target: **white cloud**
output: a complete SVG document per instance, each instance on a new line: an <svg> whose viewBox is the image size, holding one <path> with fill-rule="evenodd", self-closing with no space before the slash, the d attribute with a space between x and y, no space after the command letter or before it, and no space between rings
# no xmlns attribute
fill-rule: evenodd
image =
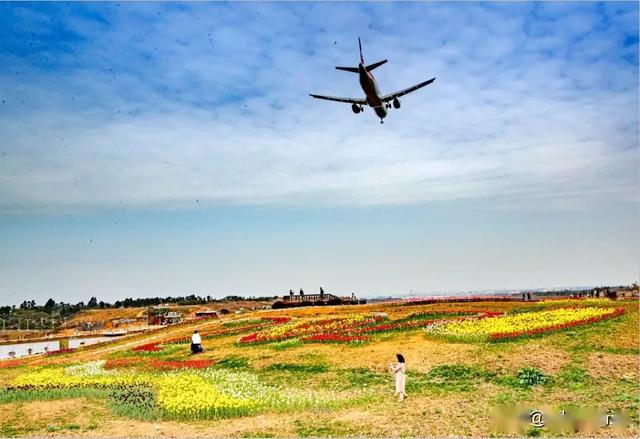
<svg viewBox="0 0 640 439"><path fill-rule="evenodd" d="M58 18L85 39L60 52L46 51L30 55L0 52L0 61L15 65L17 72L0 73L0 89L7 90L0 126L0 205L7 211L67 210L126 206L171 208L224 203L247 205L381 205L490 197L518 207L583 207L606 201L632 202L637 184L637 67L622 59L621 34L637 32L637 24L626 22L625 30L599 21L593 11L571 6L552 21L527 15L528 6L514 5L364 5L276 4L250 8L246 5L203 5L171 7L126 4L107 14L109 25L78 13ZM357 62L356 36L363 33L366 59L371 62L387 56L391 61L375 72L384 93L437 75L437 83L403 99L403 109L391 113L382 127L369 111L356 117L346 105L310 100L308 91L338 95L360 95L356 76L333 70L333 66ZM21 6L26 23L42 23L34 12ZM333 11L333 20L316 19ZM102 13L105 5L90 5Z"/></svg>

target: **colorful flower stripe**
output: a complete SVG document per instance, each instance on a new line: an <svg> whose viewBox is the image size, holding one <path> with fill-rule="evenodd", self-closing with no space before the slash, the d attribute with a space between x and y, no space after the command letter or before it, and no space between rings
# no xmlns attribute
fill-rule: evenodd
<svg viewBox="0 0 640 439"><path fill-rule="evenodd" d="M291 317L266 317L261 319L257 322L248 320L248 324L219 329L214 331L207 332L205 331L201 333L201 338L212 338L218 336L240 334L246 332L263 330L271 327L285 324L291 321ZM131 350L135 352L155 352L162 351L165 345L188 343L192 340L190 336L184 336L160 342L153 342L138 346Z"/></svg>
<svg viewBox="0 0 640 439"><path fill-rule="evenodd" d="M351 332L362 326L374 324L382 320L380 317L364 315L363 314L340 318L326 319L311 321L296 321L269 329L264 331L256 332L245 336L240 339L238 343L245 344L250 344L268 342L275 342L295 338L299 338L302 340L311 340L311 337L322 334L336 334L347 335Z"/></svg>
<svg viewBox="0 0 640 439"><path fill-rule="evenodd" d="M624 314L624 308L616 308L613 312L580 320L577 320L545 327L533 329L527 331L517 332L494 333L489 335L489 340L496 341L500 340L516 338L524 336L532 336L544 333L582 325L594 323L610 318L616 317Z"/></svg>
<svg viewBox="0 0 640 439"><path fill-rule="evenodd" d="M57 355L69 353L73 352L77 349L73 348L64 348L66 349L62 349L50 351L46 352L45 355Z"/></svg>
<svg viewBox="0 0 640 439"><path fill-rule="evenodd" d="M250 344L272 342L277 342L289 339L298 339L302 342L360 342L368 340L367 334L371 334L396 330L404 330L426 326L443 319L460 318L469 315L473 315L477 318L484 318L502 315L502 312L463 310L445 310L429 313L413 314L401 320L383 322L384 318L379 316L357 315L341 318L326 319L311 321L297 321L264 331L248 334L238 341L242 344ZM434 315L441 315L435 319ZM421 314L425 318L420 318Z"/></svg>
<svg viewBox="0 0 640 439"><path fill-rule="evenodd" d="M105 361L104 368L106 370L112 370L125 367L132 366L138 366L143 364L146 362L144 359L136 358L118 358L116 359L109 359Z"/></svg>
<svg viewBox="0 0 640 439"><path fill-rule="evenodd" d="M145 344L133 348L132 350L135 352L153 352L160 351L163 349L160 345L160 342L153 342Z"/></svg>
<svg viewBox="0 0 640 439"><path fill-rule="evenodd" d="M22 366L23 365L27 363L24 360L20 359L13 359L15 360L10 360L0 361L0 369L16 367Z"/></svg>
<svg viewBox="0 0 640 439"><path fill-rule="evenodd" d="M79 389L108 389L115 404L127 404L130 410L157 410L164 417L174 419L207 419L245 415L262 410L289 410L327 406L336 401L338 397L330 393L318 398L312 392L271 386L263 382L257 374L245 372L209 369L187 372L183 371L155 373L125 373L104 370L105 360L98 360L65 367L39 367L17 376L9 386L0 387L0 391L45 390L57 390L73 392ZM201 367L210 359L175 362L159 362L163 365L194 366Z"/></svg>
<svg viewBox="0 0 640 439"><path fill-rule="evenodd" d="M211 366L215 364L215 361L210 359L201 359L178 361L171 361L159 360L155 359L149 362L149 366L152 368L162 370L189 369L204 369Z"/></svg>
<svg viewBox="0 0 640 439"><path fill-rule="evenodd" d="M535 311L511 315L498 316L490 318L467 318L434 325L428 328L428 332L448 337L471 340L495 340L537 334L596 321L620 315L623 311L622 309L600 308L562 308L540 311Z"/></svg>
<svg viewBox="0 0 640 439"><path fill-rule="evenodd" d="M425 317L430 317L443 315L444 316L453 316L476 315L480 315L483 317L490 317L503 315L505 313L502 311L474 310L455 309L437 309L430 311L424 311L416 313L412 313L405 318L409 319Z"/></svg>
<svg viewBox="0 0 640 439"><path fill-rule="evenodd" d="M307 337L299 339L303 342L313 342L346 343L363 342L368 340L368 337L363 336L343 335L338 334L334 333L328 334L318 334Z"/></svg>
<svg viewBox="0 0 640 439"><path fill-rule="evenodd" d="M385 332L399 330L404 330L428 326L441 321L454 319L470 315L476 318L485 318L499 316L503 315L503 312L483 311L475 311L453 310L451 311L439 311L431 313L418 313L412 314L405 318L398 321L393 321L379 325L362 327L356 330L357 333L370 333ZM442 315L435 319L434 315ZM424 318L420 319L421 314Z"/></svg>

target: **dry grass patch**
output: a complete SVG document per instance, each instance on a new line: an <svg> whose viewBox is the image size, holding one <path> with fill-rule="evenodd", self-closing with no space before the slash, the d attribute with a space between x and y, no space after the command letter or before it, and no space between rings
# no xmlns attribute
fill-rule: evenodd
<svg viewBox="0 0 640 439"><path fill-rule="evenodd" d="M633 355L602 353L592 353L587 358L586 367L590 374L595 378L613 378L618 379L623 378L637 381L639 378L639 360L638 356Z"/></svg>
<svg viewBox="0 0 640 439"><path fill-rule="evenodd" d="M475 358L478 360L476 364L498 372L505 372L509 373L524 367L532 367L540 370L548 375L556 375L561 369L561 368L571 362L571 357L566 351L553 347L541 342L531 341L525 344L515 344L511 346L497 346L503 350L489 353L487 352L481 353Z"/></svg>

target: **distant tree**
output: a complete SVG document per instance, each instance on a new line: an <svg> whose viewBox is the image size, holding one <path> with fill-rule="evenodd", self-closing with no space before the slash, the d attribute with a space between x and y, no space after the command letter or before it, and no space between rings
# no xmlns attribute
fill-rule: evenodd
<svg viewBox="0 0 640 439"><path fill-rule="evenodd" d="M51 298L50 297L46 303L45 302L44 309L47 310L51 310L55 308L56 306L56 302Z"/></svg>

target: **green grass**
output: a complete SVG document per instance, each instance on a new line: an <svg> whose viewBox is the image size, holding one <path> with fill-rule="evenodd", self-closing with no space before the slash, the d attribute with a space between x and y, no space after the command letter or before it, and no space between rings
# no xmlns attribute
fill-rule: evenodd
<svg viewBox="0 0 640 439"><path fill-rule="evenodd" d="M221 324L222 327L227 328L235 328L244 326L252 324L265 323L267 323L261 319L257 318L259 319L248 319L233 321L225 322Z"/></svg>
<svg viewBox="0 0 640 439"><path fill-rule="evenodd" d="M0 389L0 404L14 402L22 402L40 400L46 400L67 399L84 397L89 398L108 398L110 394L110 390L87 387L76 387L78 388L58 389L27 389L23 390L13 389Z"/></svg>
<svg viewBox="0 0 640 439"><path fill-rule="evenodd" d="M323 373L328 371L328 366L324 364L303 364L281 363L277 363L269 366L265 369L269 371L292 372L290 373L310 374Z"/></svg>
<svg viewBox="0 0 640 439"><path fill-rule="evenodd" d="M345 388L362 388L380 385L391 385L393 382L393 377L389 374L383 374L377 373L365 368L356 368L352 369L348 369L338 372L336 379L340 382L343 383Z"/></svg>
<svg viewBox="0 0 640 439"><path fill-rule="evenodd" d="M256 431L254 432L246 432L241 435L242 438L271 438L275 436L271 433L268 433L260 431Z"/></svg>
<svg viewBox="0 0 640 439"><path fill-rule="evenodd" d="M300 437L337 437L357 434L362 436L362 432L359 427L342 421L311 419L299 419L294 421L295 433Z"/></svg>
<svg viewBox="0 0 640 439"><path fill-rule="evenodd" d="M573 364L571 364L563 367L557 377L556 382L559 386L575 390L587 387L591 382L591 378L586 369Z"/></svg>
<svg viewBox="0 0 640 439"><path fill-rule="evenodd" d="M280 351L301 346L304 344L297 339L288 339L290 340L286 340L279 342L275 342L267 345L269 348L278 351Z"/></svg>
<svg viewBox="0 0 640 439"><path fill-rule="evenodd" d="M220 368L235 369L245 369L250 368L249 361L247 358L243 357L230 356L216 362L215 366Z"/></svg>

